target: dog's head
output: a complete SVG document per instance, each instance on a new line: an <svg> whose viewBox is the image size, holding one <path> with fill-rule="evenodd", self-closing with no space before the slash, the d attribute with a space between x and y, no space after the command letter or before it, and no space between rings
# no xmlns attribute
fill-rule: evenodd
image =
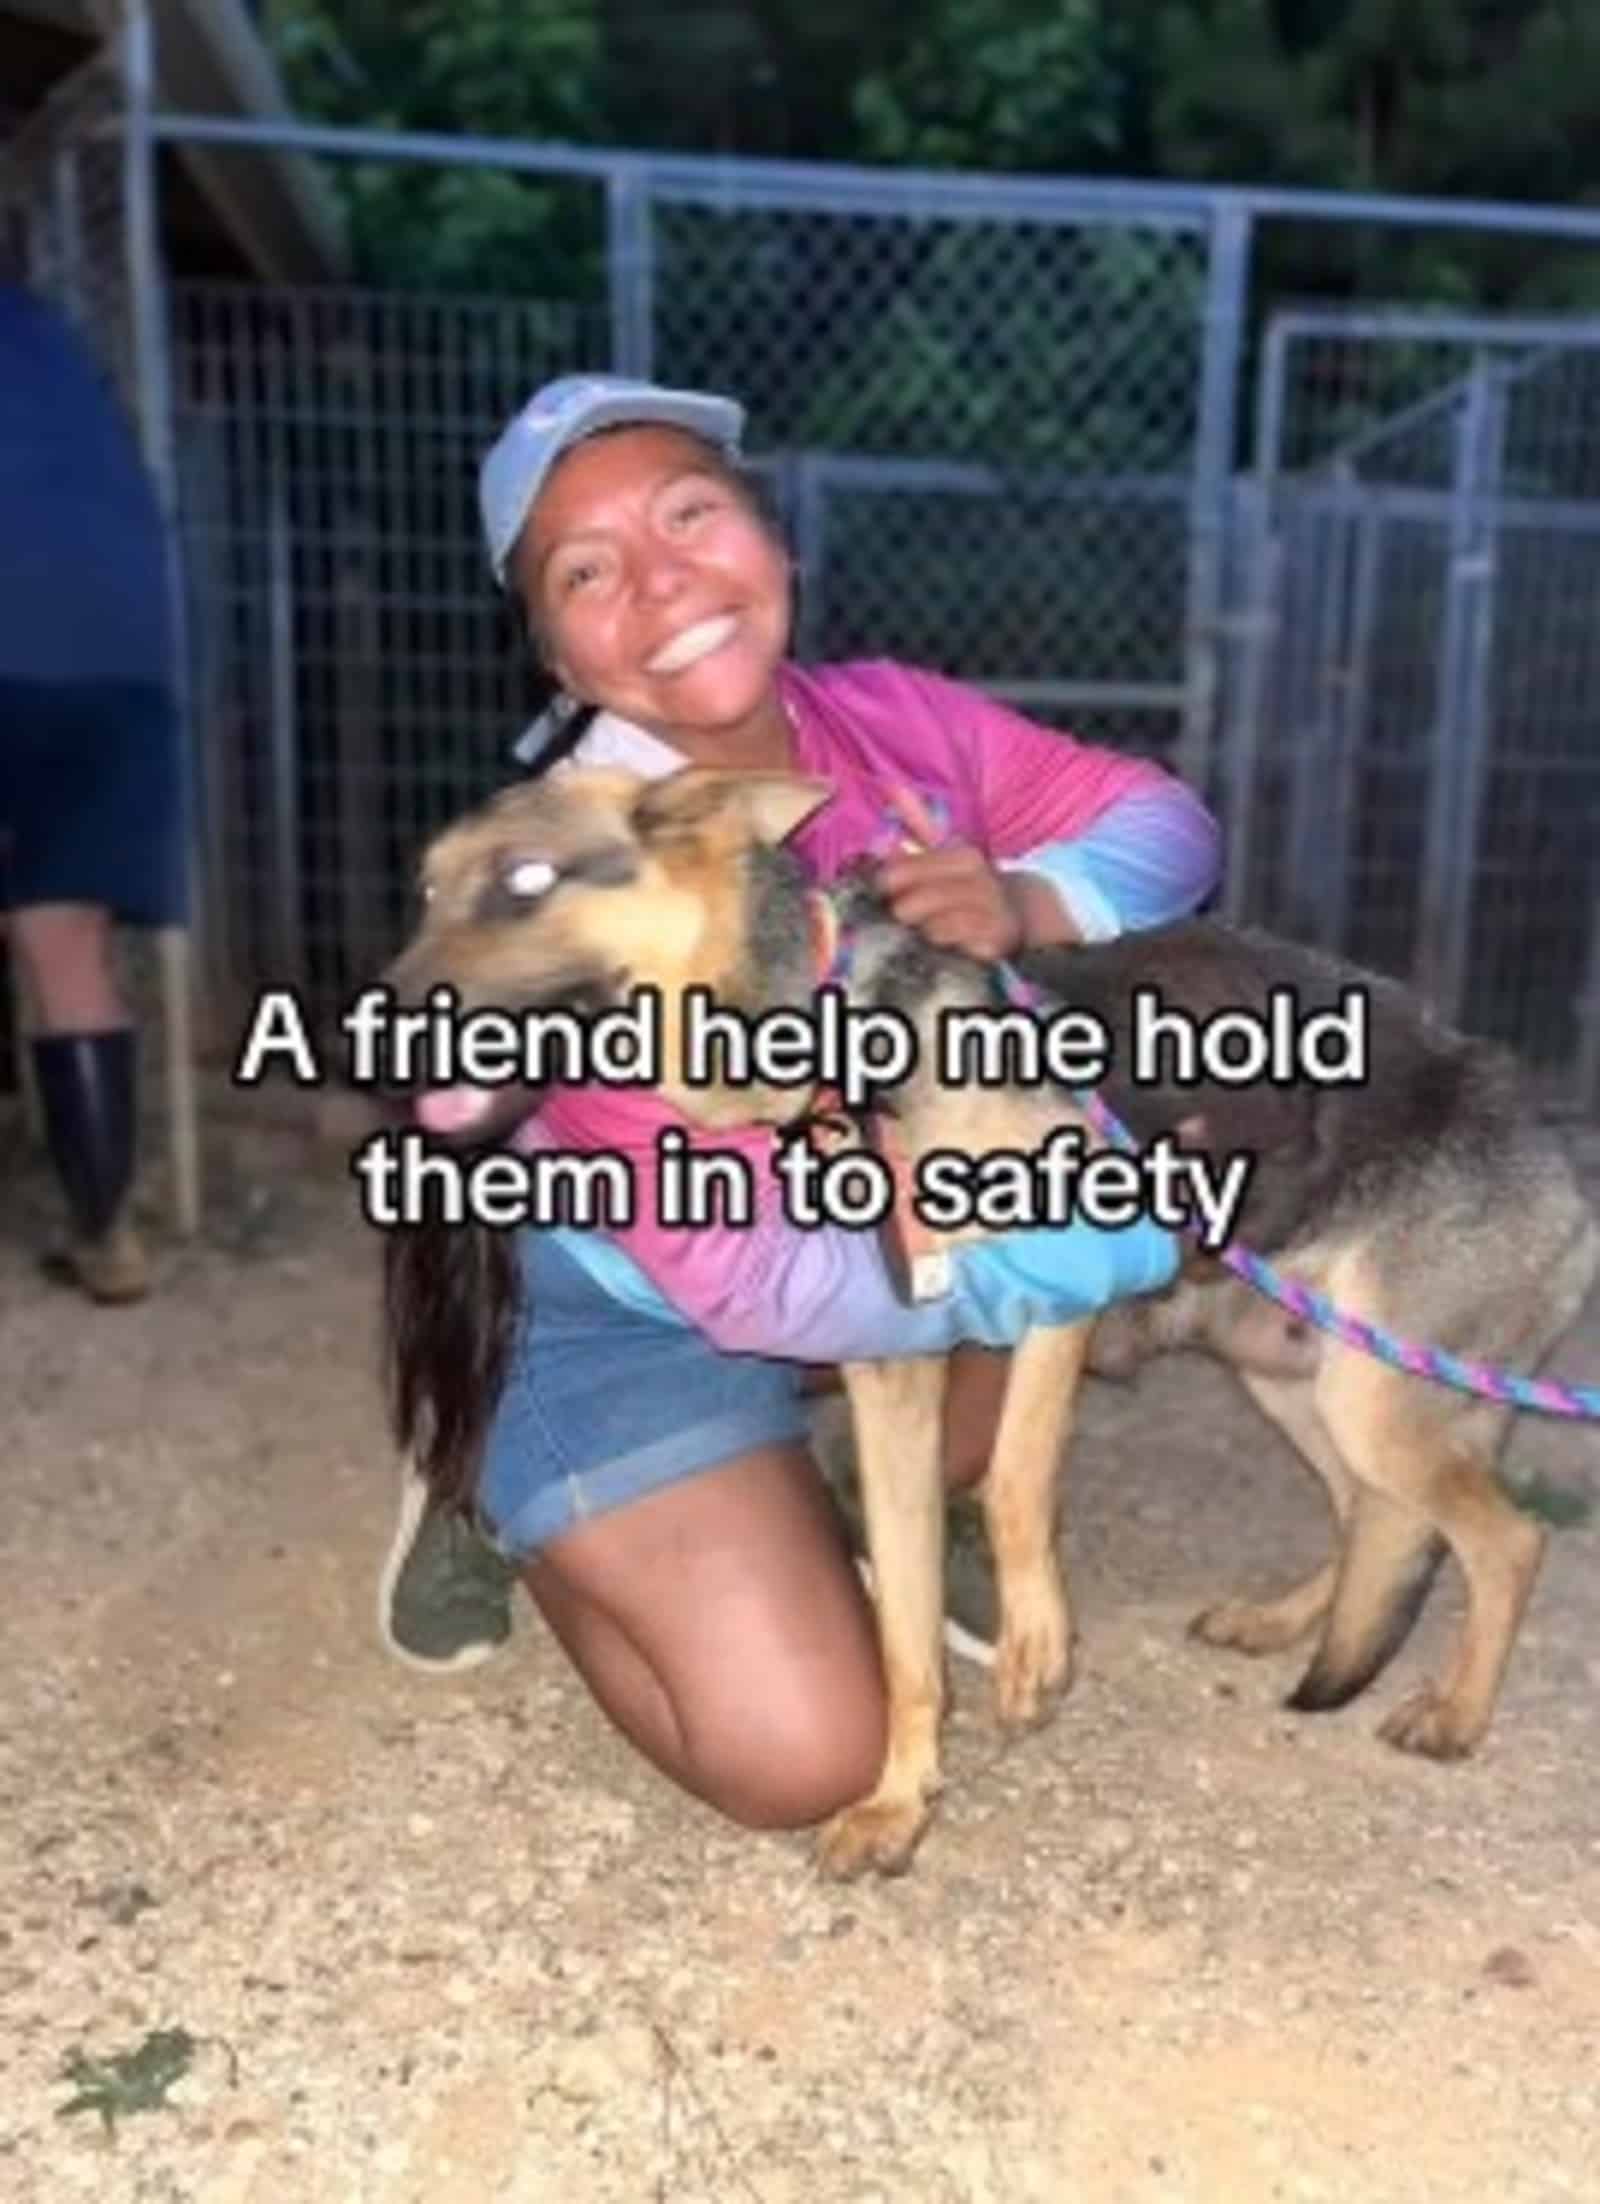
<svg viewBox="0 0 1600 2204"><path fill-rule="evenodd" d="M638 988L656 990L661 1011L665 1092L690 1103L677 1086L679 1003L693 985L746 1014L807 997L815 983L803 870L780 844L833 793L828 783L809 776L690 767L656 780L615 768L572 768L511 788L437 837L421 861L423 908L418 931L384 976L398 1008L421 1007L440 986L452 988L461 1013L490 1008L514 1014L563 1007L590 1014L625 1003ZM484 1139L530 1107L529 1089L447 1091L419 1098L418 1115L435 1130ZM692 1099L695 1114L706 1115L704 1093Z"/></svg>

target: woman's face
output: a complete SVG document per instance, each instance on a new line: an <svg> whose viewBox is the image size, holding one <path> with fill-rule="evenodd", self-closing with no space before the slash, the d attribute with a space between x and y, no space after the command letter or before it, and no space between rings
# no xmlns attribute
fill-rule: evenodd
<svg viewBox="0 0 1600 2204"><path fill-rule="evenodd" d="M544 639L552 669L571 695L668 734L734 733L771 708L775 670L787 647L790 618L789 574L785 555L736 487L718 472L697 440L670 427L638 426L607 433L574 446L553 469L513 552L510 572L531 624Z"/></svg>

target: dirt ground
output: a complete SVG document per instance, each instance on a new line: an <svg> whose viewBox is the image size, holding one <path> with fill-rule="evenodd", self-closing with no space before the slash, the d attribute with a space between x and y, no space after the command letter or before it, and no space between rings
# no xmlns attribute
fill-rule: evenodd
<svg viewBox="0 0 1600 2204"><path fill-rule="evenodd" d="M1174 1359L1130 1391L1096 1385L1073 1472L1067 1539L1083 1633L1076 1690L1049 1730L1002 1750L987 1718L983 1672L957 1666L945 1803L909 1877L837 1888L817 1880L803 1839L740 1834L676 1795L610 1733L526 1608L511 1647L492 1665L443 1683L389 1663L370 1620L394 1486L373 1387L374 1252L338 1156L236 1129L210 1139L211 1208L200 1244L160 1246L161 1292L136 1310L92 1311L35 1275L49 1192L36 1165L0 1170L0 1380L8 1496L0 1545L0 2194L21 2204L763 2204L1268 2204L1533 2204L1600 2196L1600 1787L1595 1528L1557 1534L1487 1747L1449 1769L1400 1757L1373 1736L1380 1715L1436 1656L1458 1601L1450 1579L1398 1664L1363 1702L1322 1718L1282 1710L1297 1660L1242 1661L1186 1640L1187 1617L1221 1590L1274 1584L1317 1558L1325 1530L1317 1491L1213 1369ZM188 2071L105 2127L87 2067L142 2048ZM1592 1433L1528 1419L1515 1458L1576 1491L1596 1485ZM1600 1322L1592 1319L1559 1368L1600 1377Z"/></svg>

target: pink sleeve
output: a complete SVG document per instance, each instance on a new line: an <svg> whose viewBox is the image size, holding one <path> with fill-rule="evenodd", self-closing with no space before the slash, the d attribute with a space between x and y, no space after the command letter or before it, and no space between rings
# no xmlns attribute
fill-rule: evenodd
<svg viewBox="0 0 1600 2204"><path fill-rule="evenodd" d="M1059 839L1082 835L1113 805L1129 795L1174 787L1170 774L1152 761L1135 758L1042 726L981 691L936 675L922 674L916 678L944 724L954 732L974 777L977 813L983 824L985 845L995 857L1018 857Z"/></svg>

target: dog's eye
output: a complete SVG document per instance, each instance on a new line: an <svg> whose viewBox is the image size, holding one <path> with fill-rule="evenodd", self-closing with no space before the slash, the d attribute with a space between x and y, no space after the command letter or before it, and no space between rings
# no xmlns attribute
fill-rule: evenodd
<svg viewBox="0 0 1600 2204"><path fill-rule="evenodd" d="M513 866L504 874L504 885L513 896L525 900L533 900L547 892L557 879L556 867L545 861L536 859L524 859Z"/></svg>

